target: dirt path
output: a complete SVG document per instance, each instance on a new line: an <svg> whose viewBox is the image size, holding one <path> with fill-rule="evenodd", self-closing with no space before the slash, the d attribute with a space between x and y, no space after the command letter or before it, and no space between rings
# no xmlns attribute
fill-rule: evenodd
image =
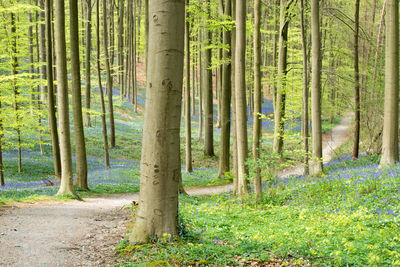
<svg viewBox="0 0 400 267"><path fill-rule="evenodd" d="M114 262L114 255L113 250L116 244L122 239L125 232L126 223L131 220L129 211L123 208L138 199L138 194L119 194L90 198L83 201L53 202L41 202L29 204L20 204L16 206L0 209L0 266L69 266L112 266ZM325 161L329 161L334 149L346 141L347 134L352 118L343 118L325 139L323 149ZM232 190L232 185L204 188L186 190L190 195L215 194ZM302 168L293 168L279 175L292 175L302 171Z"/></svg>

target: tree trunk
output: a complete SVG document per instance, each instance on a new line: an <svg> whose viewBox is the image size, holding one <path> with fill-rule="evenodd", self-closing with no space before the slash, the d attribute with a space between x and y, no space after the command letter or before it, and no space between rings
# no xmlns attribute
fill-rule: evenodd
<svg viewBox="0 0 400 267"><path fill-rule="evenodd" d="M40 10L39 15L40 22L39 27L39 53L40 61L41 63L45 63L47 61L46 52L46 46L45 25L45 12ZM46 103L46 86L43 85L39 88L41 89L40 94L40 100L42 103ZM42 65L40 67L40 71L41 77L44 81L47 77L46 72L46 65L44 64ZM39 0L39 6L43 11L45 8L45 0Z"/></svg>
<svg viewBox="0 0 400 267"><path fill-rule="evenodd" d="M120 99L122 100L124 96L124 67L123 63L124 59L124 41L123 37L124 33L124 0L119 0L118 11L119 9L118 24L118 39L117 37L118 43L118 63L117 61L118 67L118 73L120 89Z"/></svg>
<svg viewBox="0 0 400 267"><path fill-rule="evenodd" d="M101 109L102 131L104 147L104 151L105 165L108 169L110 166L109 156L108 141L107 131L106 118L106 111L105 106L104 95L101 80L100 54L100 19L99 0L96 0L96 43L97 41L96 46L97 51L96 58L97 68L98 82L100 95Z"/></svg>
<svg viewBox="0 0 400 267"><path fill-rule="evenodd" d="M231 77L231 63L229 62L223 64L222 69L222 75L221 98L221 117L220 115L221 129L220 154L219 159L219 172L218 176L221 177L230 170L230 140L231 118L231 90L232 86ZM231 47L231 32L227 30L223 30L223 44L228 48L223 50L223 59L228 60L230 59L232 54ZM226 0L224 6L224 15L227 17L231 17L232 13L231 6L231 0Z"/></svg>
<svg viewBox="0 0 400 267"><path fill-rule="evenodd" d="M92 11L91 0L86 0L86 44L85 49L86 47L85 74L85 94L86 100L85 105L86 103L86 109L85 124L87 127L91 127L90 109L91 105L91 54L92 22L91 23Z"/></svg>
<svg viewBox="0 0 400 267"><path fill-rule="evenodd" d="M311 19L312 41L312 70L311 93L311 102L312 124L312 163L310 167L310 175L317 176L321 174L323 170L322 157L322 140L321 117L321 46L320 29L319 4L319 0L311 0Z"/></svg>
<svg viewBox="0 0 400 267"><path fill-rule="evenodd" d="M55 41L57 65L56 71L57 75L58 103L59 126L60 138L60 145L61 165L62 169L61 174L61 183L57 195L72 195L77 196L74 189L73 184L72 155L71 151L70 132L69 107L68 94L68 87L67 64L66 51L65 28L65 7L64 0L55 0Z"/></svg>
<svg viewBox="0 0 400 267"><path fill-rule="evenodd" d="M287 56L288 34L289 21L288 14L289 5L286 0L281 0L280 5L281 5L280 12L280 19L279 42L278 64L277 85L277 89L275 102L274 119L274 136L273 151L278 154L282 157L284 136L285 116L286 94L286 85L287 63Z"/></svg>
<svg viewBox="0 0 400 267"><path fill-rule="evenodd" d="M234 186L233 193L236 194L239 192L238 187L238 161L237 140L236 107L236 87L235 83L236 78L235 74L236 64L236 29L235 26L232 30L231 39L231 48L232 52L231 53L232 57L231 62L232 62L231 67L232 67L231 72L231 81L232 85L231 89L232 101L232 117L233 147L233 160L232 158L233 164L232 164L234 180L233 182ZM231 0L232 10L232 20L236 22L236 0Z"/></svg>
<svg viewBox="0 0 400 267"><path fill-rule="evenodd" d="M246 165L246 161L248 156L247 124L246 99L246 89L245 72L246 66L245 62L246 40L246 0L236 0L236 38L235 77L236 111L237 154L238 156L238 191L239 195L247 195L249 192L249 187L247 178L248 174L248 170Z"/></svg>
<svg viewBox="0 0 400 267"><path fill-rule="evenodd" d="M78 5L78 0L69 0L70 16L70 46L71 68L72 105L73 111L74 138L75 142L76 168L76 176L75 185L80 188L88 190L87 175L87 167L86 150L84 132L82 112L81 91L80 61L79 52L79 38Z"/></svg>
<svg viewBox="0 0 400 267"><path fill-rule="evenodd" d="M261 118L261 101L262 97L261 78L260 64L261 58L261 38L260 27L261 5L260 0L255 0L254 5L254 107L253 116L254 120L253 131L253 148L252 146L253 157L256 162L259 160L260 138L261 134L261 127L262 123ZM261 169L256 165L256 174L254 178L254 187L255 197L257 201L262 201L262 192Z"/></svg>
<svg viewBox="0 0 400 267"><path fill-rule="evenodd" d="M186 88L185 97L185 120L186 142L186 156L185 160L186 166L186 172L193 172L192 163L192 159L191 136L191 124L190 99L191 101L190 94L190 25L189 21L186 21L185 26L185 55L186 59L185 74L185 90ZM189 18L189 15L186 10L186 18ZM189 5L189 0L186 0L186 5Z"/></svg>
<svg viewBox="0 0 400 267"><path fill-rule="evenodd" d="M307 40L307 33L304 16L304 0L300 0L300 19L301 33L302 43L303 65L303 89L302 122L302 133L304 149L304 173L305 175L309 173L309 146L308 141L309 133L309 129L308 125L309 121L309 90L308 63Z"/></svg>
<svg viewBox="0 0 400 267"><path fill-rule="evenodd" d="M51 26L52 28L52 17L51 13L53 8L51 0L46 0L45 21L46 19L46 51L48 56L47 61L47 85L48 93L47 91L48 105L48 110L49 116L48 118L50 130L52 146L54 169L56 179L61 179L61 168L60 149L59 138L57 128L56 107L54 90L53 63L53 46L52 39L53 41Z"/></svg>
<svg viewBox="0 0 400 267"><path fill-rule="evenodd" d="M203 132L202 133L204 121L203 123L203 82L203 68L202 55L201 51L202 49L202 45L201 45L203 40L202 35L202 31L200 27L199 29L199 37L198 54L199 68L198 66L199 72L199 123L198 140L202 140Z"/></svg>
<svg viewBox="0 0 400 267"><path fill-rule="evenodd" d="M115 129L114 122L113 99L113 86L111 74L110 64L110 60L108 48L108 41L107 18L107 2L108 1L104 0L102 1L103 5L103 42L105 58L105 63L107 79L108 104L109 106L110 140L110 146L111 148L115 148Z"/></svg>
<svg viewBox="0 0 400 267"><path fill-rule="evenodd" d="M203 87L202 91L203 93L204 115L204 132L205 136L204 143L204 154L208 156L214 156L213 137L213 89L212 70L210 69L212 56L211 55L211 48L203 48L203 54L202 58L203 68ZM206 47L210 45L212 37L211 31L205 26L203 30L204 35L203 40ZM211 13L210 0L205 0L207 11L208 17L211 18Z"/></svg>
<svg viewBox="0 0 400 267"><path fill-rule="evenodd" d="M180 146L180 139L179 132L180 126L184 41L185 5L184 0L151 0L149 7L149 12L152 16L149 32L148 84L146 94L146 103L143 133L143 144L142 148L139 207L134 229L129 238L131 242L148 242L150 237L162 237L166 234L177 235L178 198L178 187L181 175Z"/></svg>
<svg viewBox="0 0 400 267"><path fill-rule="evenodd" d="M353 160L358 159L359 153L360 126L360 83L359 60L359 20L360 4L360 0L355 0L355 19L354 42L354 75L355 81L354 93L355 101L355 122L353 148L353 154L352 156Z"/></svg>
<svg viewBox="0 0 400 267"><path fill-rule="evenodd" d="M398 113L399 91L399 10L398 12L399 4L398 0L387 0L386 31L386 51L385 57L386 61L385 68L385 94L384 117L383 139L382 150L382 157L379 165L383 167L385 166L392 165L399 161L398 140Z"/></svg>

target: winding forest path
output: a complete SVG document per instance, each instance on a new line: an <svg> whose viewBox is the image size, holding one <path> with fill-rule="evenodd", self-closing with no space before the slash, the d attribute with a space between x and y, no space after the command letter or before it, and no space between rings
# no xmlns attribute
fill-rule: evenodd
<svg viewBox="0 0 400 267"><path fill-rule="evenodd" d="M50 202L25 203L7 207L0 205L0 266L52 266L112 266L114 261L114 246L122 239L126 229L126 225L131 219L129 210L123 208L129 206L133 200L138 200L138 194L129 194L107 195L85 199L85 201ZM323 150L326 162L330 159L335 148L339 146L347 140L348 136L347 132L351 124L351 118L346 117L329 133L325 135ZM191 195L216 194L232 190L232 185L190 189L186 191ZM289 169L279 176L301 173L302 167Z"/></svg>

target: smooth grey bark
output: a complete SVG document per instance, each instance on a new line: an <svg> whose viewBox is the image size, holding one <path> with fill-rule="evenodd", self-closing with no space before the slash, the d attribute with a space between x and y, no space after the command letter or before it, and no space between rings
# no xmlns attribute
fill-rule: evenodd
<svg viewBox="0 0 400 267"><path fill-rule="evenodd" d="M118 49L118 57L117 61L118 67L118 76L120 88L120 99L122 100L124 96L124 74L124 67L123 63L124 57L124 38L123 40L124 32L124 0L119 0L118 3L118 14L119 12L118 21L118 31L117 35Z"/></svg>
<svg viewBox="0 0 400 267"><path fill-rule="evenodd" d="M106 111L104 97L103 89L101 79L100 55L100 48L101 50L100 43L100 13L99 0L96 0L96 50L97 48L96 55L97 73L100 96L101 108L102 131L103 138L104 150L105 165L108 169L110 166L109 156L108 139L107 132L106 115Z"/></svg>
<svg viewBox="0 0 400 267"><path fill-rule="evenodd" d="M221 130L220 153L219 158L219 172L218 176L221 177L230 170L230 140L231 118L231 96L232 92L231 71L231 62L223 63L222 70L221 99L221 114L220 118ZM228 62L232 55L231 46L231 31L224 29L223 34L223 44L228 48L223 50L223 59L228 60ZM231 6L231 0L225 0L224 9L224 15L227 17L231 17L232 13Z"/></svg>
<svg viewBox="0 0 400 267"><path fill-rule="evenodd" d="M261 54L261 34L260 30L261 5L260 0L255 0L254 3L254 104L253 119L254 123L253 128L253 144L252 149L253 157L256 162L259 160L260 155L259 151L260 147L261 127L262 123L261 110L262 90L261 83L261 72L260 68ZM257 201L262 201L262 191L261 170L259 166L256 166L256 173L254 179L254 187L255 197Z"/></svg>
<svg viewBox="0 0 400 267"><path fill-rule="evenodd" d="M149 12L152 16L149 26L148 80L146 92L146 102L144 120L141 165L139 207L134 228L129 237L129 241L141 243L148 242L150 237L162 237L165 233L177 236L178 196L178 188L181 177L180 140L180 125L183 67L184 42L185 6L184 0L152 0L149 4Z"/></svg>
<svg viewBox="0 0 400 267"><path fill-rule="evenodd" d="M286 0L280 0L280 17L279 40L278 62L277 79L277 86L275 102L274 117L274 134L273 151L278 154L282 157L283 150L284 136L285 117L286 95L286 86L287 64L287 56L288 34L289 21L287 12L290 5Z"/></svg>
<svg viewBox="0 0 400 267"><path fill-rule="evenodd" d="M43 11L39 11L39 18L41 23L39 25L39 52L40 62L42 62L43 63L47 61L46 52L46 46L45 25L45 0L39 0L39 6ZM45 85L41 85L43 86L40 86L40 100L42 103L46 103L46 96L47 90ZM46 65L44 64L40 67L40 74L42 79L45 80L47 77L46 69Z"/></svg>
<svg viewBox="0 0 400 267"><path fill-rule="evenodd" d="M52 27L52 15L51 13L53 9L51 0L46 0L45 5L45 15L46 47L47 59L47 63L46 67L47 73L47 87L48 117L52 146L53 157L54 171L56 179L61 179L61 168L60 149L58 132L57 128L56 107L54 89L53 62L53 39L51 27Z"/></svg>
<svg viewBox="0 0 400 267"><path fill-rule="evenodd" d="M304 174L308 174L309 172L309 129L308 125L309 121L309 85L308 66L308 62L307 39L307 32L305 24L304 13L304 0L300 0L299 5L300 3L300 21L301 33L302 45L303 67L303 89L302 96L303 100L302 107L302 133L304 149Z"/></svg>
<svg viewBox="0 0 400 267"><path fill-rule="evenodd" d="M249 184L247 179L248 173L248 169L246 165L246 161L248 156L247 123L246 98L246 87L245 74L246 66L245 62L246 42L246 12L247 8L246 4L247 0L236 0L236 35L235 68L235 83L236 105L236 126L238 173L238 195L247 195L249 192Z"/></svg>
<svg viewBox="0 0 400 267"><path fill-rule="evenodd" d="M58 102L59 133L60 141L61 171L61 180L60 187L57 194L60 195L73 195L77 197L73 185L72 155L71 151L70 132L69 107L68 94L68 87L67 64L66 51L65 28L65 5L64 0L55 0L55 34L56 62L57 66L56 70L57 76Z"/></svg>
<svg viewBox="0 0 400 267"><path fill-rule="evenodd" d="M103 7L103 43L105 59L105 63L107 82L108 101L109 111L110 136L110 147L113 148L115 147L115 127L114 122L113 99L113 86L111 72L110 64L110 60L108 46L108 37L107 14L107 2L108 1L104 0L102 1Z"/></svg>
<svg viewBox="0 0 400 267"><path fill-rule="evenodd" d="M399 10L399 2L396 0L387 0L386 31L385 74L385 95L383 136L382 153L382 157L380 163L381 167L392 165L399 161L398 140L398 114L399 110L398 106L399 102Z"/></svg>
<svg viewBox="0 0 400 267"><path fill-rule="evenodd" d="M85 104L86 111L85 122L85 126L90 127L91 127L91 119L90 115L91 101L91 53L92 25L92 7L91 0L86 0L86 19L85 24L86 28L85 33L86 40L85 49L86 60L85 61L85 95L86 99Z"/></svg>
<svg viewBox="0 0 400 267"><path fill-rule="evenodd" d="M202 83L203 87L202 90L203 96L204 118L204 154L210 156L214 156L213 131L213 86L211 64L211 55L212 49L208 47L211 43L212 35L211 31L207 28L209 23L207 21L203 31L203 41L205 48L202 49L203 82ZM208 18L211 18L211 13L210 0L205 0Z"/></svg>
<svg viewBox="0 0 400 267"><path fill-rule="evenodd" d="M202 52L201 54L202 46L202 39L203 41L202 35L202 31L200 27L199 31L198 58L199 64L198 62L199 76L199 115L198 140L201 140L203 135L203 123L204 125L203 118L203 73Z"/></svg>
<svg viewBox="0 0 400 267"><path fill-rule="evenodd" d="M192 158L191 135L191 107L190 100L191 102L190 91L190 25L189 21L185 21L185 55L186 59L185 66L185 102L184 100L185 108L185 138L186 136L185 158L186 172L193 172L192 162ZM190 14L185 10L185 18L189 18ZM186 0L186 5L189 5L189 0Z"/></svg>
<svg viewBox="0 0 400 267"><path fill-rule="evenodd" d="M75 185L80 188L85 189L89 189L87 179L87 168L86 149L84 132L82 111L81 88L80 63L79 52L79 38L78 5L78 0L69 0L70 18L70 46L71 68L72 104L75 146L76 166L76 172Z"/></svg>
<svg viewBox="0 0 400 267"><path fill-rule="evenodd" d="M4 186L5 184L4 172L3 159L3 136L4 138L3 131L3 122L1 118L0 119L0 186ZM0 99L0 112L2 106L1 97Z"/></svg>
<svg viewBox="0 0 400 267"><path fill-rule="evenodd" d="M312 68L311 91L311 104L312 126L312 161L310 165L310 175L317 176L321 174L323 170L322 157L322 140L321 117L321 39L320 28L319 5L319 0L311 0L311 20L312 42Z"/></svg>
<svg viewBox="0 0 400 267"><path fill-rule="evenodd" d="M232 162L233 160L232 167L232 171L234 178L233 182L234 186L233 193L236 194L238 193L238 164L237 143L236 110L236 91L235 83L236 75L235 77L236 54L236 30L235 26L232 30L231 39L232 60L230 61L232 62L231 67L232 67L231 72L231 78L232 86L231 90L232 100L232 121L233 149ZM236 22L236 0L231 0L232 10L232 20Z"/></svg>

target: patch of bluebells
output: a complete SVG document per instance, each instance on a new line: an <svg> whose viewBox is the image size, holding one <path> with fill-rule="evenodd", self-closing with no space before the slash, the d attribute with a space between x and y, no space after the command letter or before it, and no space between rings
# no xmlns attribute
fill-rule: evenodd
<svg viewBox="0 0 400 267"><path fill-rule="evenodd" d="M378 216L382 216L397 217L400 213L400 179L400 164L384 169L378 169L377 163L369 164L362 166L350 167L362 163L355 163L348 157L344 157L327 164L330 168L325 168L328 172L320 177L312 177L307 175L286 177L263 185L265 191L271 190L281 192L286 192L281 200L283 205L287 205L299 207L304 207L308 206L320 210L324 210L328 213L351 213L355 211L360 207L364 207L369 213ZM376 162L376 157L371 155L361 157L361 162ZM349 166L344 168L338 168L338 166Z"/></svg>

